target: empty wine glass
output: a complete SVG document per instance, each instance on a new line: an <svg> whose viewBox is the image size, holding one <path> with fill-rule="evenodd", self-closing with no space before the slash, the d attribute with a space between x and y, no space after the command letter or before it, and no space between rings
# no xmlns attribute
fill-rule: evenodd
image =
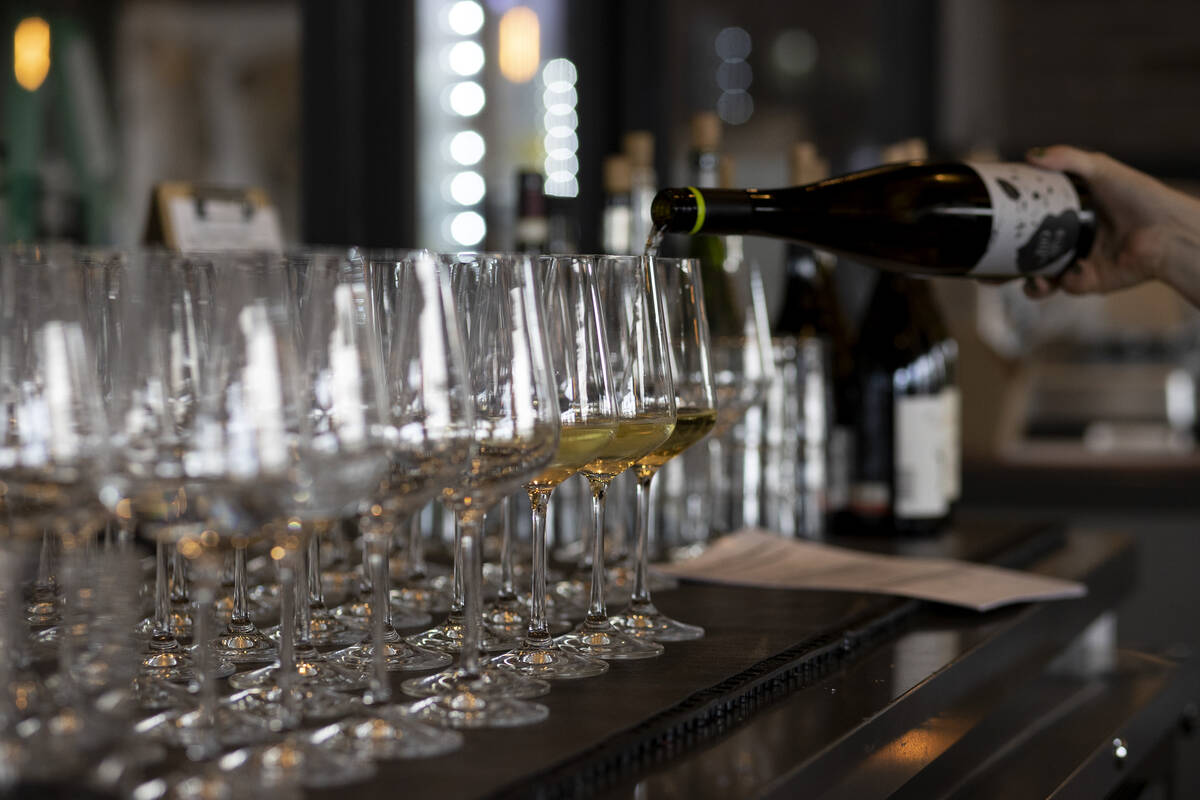
<svg viewBox="0 0 1200 800"><path fill-rule="evenodd" d="M637 257L601 257L596 270L609 350L618 421L615 436L581 471L588 479L593 499L593 560L588 613L581 625L558 640L561 647L575 653L608 660L648 658L662 654L663 646L657 643L622 634L609 621L605 604L604 529L605 499L609 483L643 457L661 447L672 434L676 421L675 391L672 384L666 326L657 276L648 259Z"/></svg>
<svg viewBox="0 0 1200 800"><path fill-rule="evenodd" d="M669 357L677 410L676 426L667 441L637 462L637 549L633 591L629 606L612 620L612 624L626 634L661 641L680 641L701 638L704 633L702 628L677 621L660 612L652 602L648 577L648 567L651 485L656 472L666 463L706 436L715 424L717 415L715 385L709 358L708 328L705 312L699 262L693 259L652 258L652 267L657 275L664 302L669 344Z"/></svg>
<svg viewBox="0 0 1200 800"><path fill-rule="evenodd" d="M532 263L528 256L462 254L446 257L458 309L465 325L467 361L474 407L472 431L477 450L463 472L444 488L443 500L456 514L461 539L465 603L464 635L458 667L427 678L407 681L401 686L406 693L429 697L412 707L419 718L451 727L489 727L527 724L546 718L546 707L515 698L545 693L548 684L481 664L480 638L483 631L481 541L483 517L491 506L545 468L556 452L559 433L559 409L547 352Z"/></svg>
<svg viewBox="0 0 1200 800"><path fill-rule="evenodd" d="M592 257L557 256L541 258L538 267L544 327L558 399L561 428L558 450L548 467L526 484L532 511L532 537L533 551L531 607L528 631L521 646L491 662L538 679L563 679L589 677L608 671L607 662L564 650L552 638L547 617L546 594L546 525L549 500L557 486L591 461L612 443L618 427L608 357L609 350Z"/></svg>

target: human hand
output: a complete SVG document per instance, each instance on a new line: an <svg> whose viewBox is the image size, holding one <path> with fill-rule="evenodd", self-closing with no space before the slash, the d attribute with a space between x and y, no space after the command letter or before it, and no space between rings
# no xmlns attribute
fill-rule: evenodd
<svg viewBox="0 0 1200 800"><path fill-rule="evenodd" d="M1042 298L1059 289L1072 294L1106 293L1158 278L1174 288L1195 305L1200 306L1200 201L1169 187L1150 176L1102 154L1060 145L1032 150L1026 155L1031 164L1076 174L1089 184L1097 211L1096 234L1090 253L1056 279L1037 276L1027 279L1024 292L1032 298Z"/></svg>

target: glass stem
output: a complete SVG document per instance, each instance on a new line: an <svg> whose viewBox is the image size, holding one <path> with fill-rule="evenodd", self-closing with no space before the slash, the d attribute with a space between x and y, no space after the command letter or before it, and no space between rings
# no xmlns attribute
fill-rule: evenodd
<svg viewBox="0 0 1200 800"><path fill-rule="evenodd" d="M281 635L284 620L293 620L297 631L296 650L306 654L313 649L310 639L311 635L312 607L310 601L310 587L312 546L305 546L299 550L298 555L301 561L300 567L296 573L296 585L295 590L297 615L293 618L281 615ZM309 545L317 541L309 523L302 523L310 537Z"/></svg>
<svg viewBox="0 0 1200 800"><path fill-rule="evenodd" d="M482 611L482 576L481 541L483 530L482 515L475 511L459 515L458 531L461 539L462 559L462 571L464 575L464 587L463 607L465 616L464 633L460 658L460 667L467 677L474 678L481 674Z"/></svg>
<svg viewBox="0 0 1200 800"><path fill-rule="evenodd" d="M170 593L167 576L168 561L167 550L168 545L160 538L156 540L155 594L154 629L151 644L159 649L167 649L174 644L174 639L170 615Z"/></svg>
<svg viewBox="0 0 1200 800"><path fill-rule="evenodd" d="M186 559L177 547L173 552L172 561L171 599L174 604L187 604L189 599L188 580L186 566Z"/></svg>
<svg viewBox="0 0 1200 800"><path fill-rule="evenodd" d="M49 593L55 591L55 581L52 562L53 558L53 535L49 529L43 531L37 576L34 587L38 593Z"/></svg>
<svg viewBox="0 0 1200 800"><path fill-rule="evenodd" d="M427 570L422 532L421 515L418 513L413 516L409 526L409 542L408 569L409 579L420 580L426 576Z"/></svg>
<svg viewBox="0 0 1200 800"><path fill-rule="evenodd" d="M390 565L392 544L391 527L379 532L376 549L382 552L382 562L376 563L373 572L373 606L378 605L382 610L380 617L383 624L383 640L387 642L397 642L400 638L394 627L393 618L393 610L390 603ZM402 530L409 521L407 515L403 515L397 521L396 530Z"/></svg>
<svg viewBox="0 0 1200 800"><path fill-rule="evenodd" d="M230 623L230 628L236 631L247 631L251 626L248 607L247 584L246 543L234 544L234 569L233 608ZM281 620L292 619L287 615L282 615ZM281 591L281 597L286 593Z"/></svg>
<svg viewBox="0 0 1200 800"><path fill-rule="evenodd" d="M532 510L531 527L532 563L530 617L528 626L527 643L542 646L549 644L550 638L546 606L546 539L547 515L550 493L532 488L529 495Z"/></svg>
<svg viewBox="0 0 1200 800"><path fill-rule="evenodd" d="M320 547L320 536L314 531L310 538L308 545L307 560L308 592L307 602L314 608L321 608L325 606L321 570Z"/></svg>
<svg viewBox="0 0 1200 800"><path fill-rule="evenodd" d="M636 491L637 515L636 523L637 549L631 606L635 608L648 606L651 602L650 588L647 581L649 540L651 486L654 473L643 476L639 474Z"/></svg>
<svg viewBox="0 0 1200 800"><path fill-rule="evenodd" d="M373 574L373 597L370 607L370 618L372 629L372 675L369 696L370 704L385 704L391 697L387 658L387 635L391 625L391 611L387 588L388 582L390 536L382 533L364 533L367 540L371 570Z"/></svg>
<svg viewBox="0 0 1200 800"><path fill-rule="evenodd" d="M592 559L589 607L586 619L587 623L600 624L607 620L604 593L605 576L604 569L604 526L605 504L609 481L589 480L592 497Z"/></svg>
<svg viewBox="0 0 1200 800"><path fill-rule="evenodd" d="M295 624L280 624L279 668L277 681L282 691L284 707L290 719L296 718L296 699L292 690L296 677ZM280 615L281 621L294 621L295 617L294 603L296 594L294 561L295 553L288 552L279 562L279 568L281 611Z"/></svg>
<svg viewBox="0 0 1200 800"><path fill-rule="evenodd" d="M456 519L454 538L454 556L452 590L450 613L452 618L456 615L461 616L464 610L465 600L464 593L462 539L461 521Z"/></svg>
<svg viewBox="0 0 1200 800"><path fill-rule="evenodd" d="M220 567L215 564L201 565L195 590L196 605L194 623L197 663L196 677L198 681L200 726L204 740L199 748L206 757L217 751L216 730L217 691L215 675L215 666L211 644L211 621ZM212 554L206 554L203 558L216 559Z"/></svg>
<svg viewBox="0 0 1200 800"><path fill-rule="evenodd" d="M513 552L514 527L513 522L513 511L510 496L505 496L501 502L502 531L501 550L501 584L498 594L498 602L513 601L516 597L514 577Z"/></svg>

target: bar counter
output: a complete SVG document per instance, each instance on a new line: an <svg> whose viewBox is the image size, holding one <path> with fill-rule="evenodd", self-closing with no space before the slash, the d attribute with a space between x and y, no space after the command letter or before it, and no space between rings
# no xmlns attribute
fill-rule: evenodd
<svg viewBox="0 0 1200 800"><path fill-rule="evenodd" d="M707 636L696 642L669 644L662 658L614 664L605 676L556 685L543 701L551 710L549 721L523 729L468 731L463 750L438 759L383 763L370 784L310 793L313 798L409 798L540 797L683 798L775 796L888 797L1101 797L1132 782L1170 781L1174 737L1194 725L1200 692L1194 667L1144 653L1113 650L1109 613L1133 587L1137 557L1129 537L1123 534L961 517L954 529L935 539L897 541L857 540L850 543L873 550L949 556L1032 570L1085 582L1089 593L1082 599L1020 605L984 614L889 596L687 584L655 597L664 612L706 626Z"/></svg>

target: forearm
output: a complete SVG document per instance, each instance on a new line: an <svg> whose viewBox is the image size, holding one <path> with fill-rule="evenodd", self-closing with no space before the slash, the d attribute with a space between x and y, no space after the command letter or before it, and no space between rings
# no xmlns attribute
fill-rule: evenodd
<svg viewBox="0 0 1200 800"><path fill-rule="evenodd" d="M1200 213L1197 214L1189 227L1174 225L1163 233L1161 259L1157 270L1160 280L1176 290L1195 306L1200 308Z"/></svg>

